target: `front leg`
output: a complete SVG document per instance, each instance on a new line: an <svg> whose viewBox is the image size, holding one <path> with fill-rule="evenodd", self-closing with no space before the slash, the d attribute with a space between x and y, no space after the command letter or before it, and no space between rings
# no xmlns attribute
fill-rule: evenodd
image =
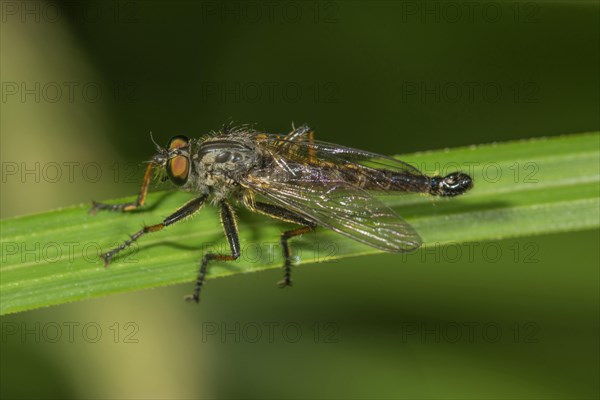
<svg viewBox="0 0 600 400"><path fill-rule="evenodd" d="M170 215L164 219L162 223L149 226L146 226L141 230L132 235L130 239L126 241L118 247L111 250L101 255L104 260L105 268L109 265L113 257L121 251L128 247L142 236L145 234L162 230L162 229L191 215L198 211L204 203L208 196L204 195L190 201Z"/></svg>
<svg viewBox="0 0 600 400"><path fill-rule="evenodd" d="M92 201L92 207L88 213L93 215L96 214L98 210L121 211L132 211L142 206L145 202L152 175L152 171L154 166L154 161L151 161L146 169L140 190L137 198L135 202L116 204L108 204Z"/></svg>

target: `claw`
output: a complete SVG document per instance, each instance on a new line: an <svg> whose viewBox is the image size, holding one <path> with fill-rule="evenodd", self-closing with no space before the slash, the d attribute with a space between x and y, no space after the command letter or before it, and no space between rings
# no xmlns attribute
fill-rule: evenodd
<svg viewBox="0 0 600 400"><path fill-rule="evenodd" d="M107 268L111 262L112 258L112 254L110 253L105 253L100 256L104 261L104 267Z"/></svg>
<svg viewBox="0 0 600 400"><path fill-rule="evenodd" d="M188 295L184 298L186 302L194 302L198 304L199 302L199 296L193 295Z"/></svg>
<svg viewBox="0 0 600 400"><path fill-rule="evenodd" d="M92 201L92 207L88 212L89 215L93 215L97 214L97 213L100 208L99 205L101 204L95 201Z"/></svg>
<svg viewBox="0 0 600 400"><path fill-rule="evenodd" d="M290 279L284 279L276 283L279 288L284 288L289 286L289 287L293 286L292 284L292 280Z"/></svg>

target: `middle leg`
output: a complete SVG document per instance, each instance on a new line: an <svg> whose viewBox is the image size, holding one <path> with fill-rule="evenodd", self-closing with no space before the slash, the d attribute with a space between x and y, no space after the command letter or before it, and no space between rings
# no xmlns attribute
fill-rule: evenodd
<svg viewBox="0 0 600 400"><path fill-rule="evenodd" d="M194 291L192 295L186 296L186 301L193 301L197 303L199 302L200 294L205 279L208 263L213 260L224 261L233 261L240 257L240 247L238 230L233 209L225 200L220 201L221 212L220 216L224 231L230 246L231 254L209 253L203 256Z"/></svg>

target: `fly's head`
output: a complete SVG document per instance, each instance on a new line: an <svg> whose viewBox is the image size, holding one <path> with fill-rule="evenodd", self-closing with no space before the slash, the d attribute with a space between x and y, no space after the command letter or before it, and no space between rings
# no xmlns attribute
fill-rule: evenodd
<svg viewBox="0 0 600 400"><path fill-rule="evenodd" d="M152 162L157 166L165 171L168 178L171 182L177 186L184 186L189 180L191 173L191 161L190 157L191 143L190 139L182 135L171 137L165 149L156 144L157 154L153 157Z"/></svg>

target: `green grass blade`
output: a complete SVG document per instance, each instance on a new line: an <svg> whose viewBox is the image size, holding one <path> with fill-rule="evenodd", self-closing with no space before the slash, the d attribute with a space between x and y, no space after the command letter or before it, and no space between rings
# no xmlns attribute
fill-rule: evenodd
<svg viewBox="0 0 600 400"><path fill-rule="evenodd" d="M182 296L192 289L201 255L209 249L227 251L216 208L208 206L190 220L141 239L139 245L123 253L106 270L97 254L121 242L143 225L158 222L189 198L190 194L161 192L149 195L147 210L128 214L101 212L95 216L88 215L89 204L1 221L0 314L6 314L115 293L186 282L191 284L182 289ZM529 140L399 156L428 173L445 173L458 169L471 173L476 187L464 197L442 199L419 195L383 197L385 201L414 226L424 239L424 246L432 246L597 228L600 224L600 136L598 132L543 139ZM242 245L242 257L236 262L210 264L209 278L279 267L282 263L278 242L279 232L290 226L239 210L239 223ZM335 233L322 229L293 241L293 250L303 263L307 263L379 252Z"/></svg>

